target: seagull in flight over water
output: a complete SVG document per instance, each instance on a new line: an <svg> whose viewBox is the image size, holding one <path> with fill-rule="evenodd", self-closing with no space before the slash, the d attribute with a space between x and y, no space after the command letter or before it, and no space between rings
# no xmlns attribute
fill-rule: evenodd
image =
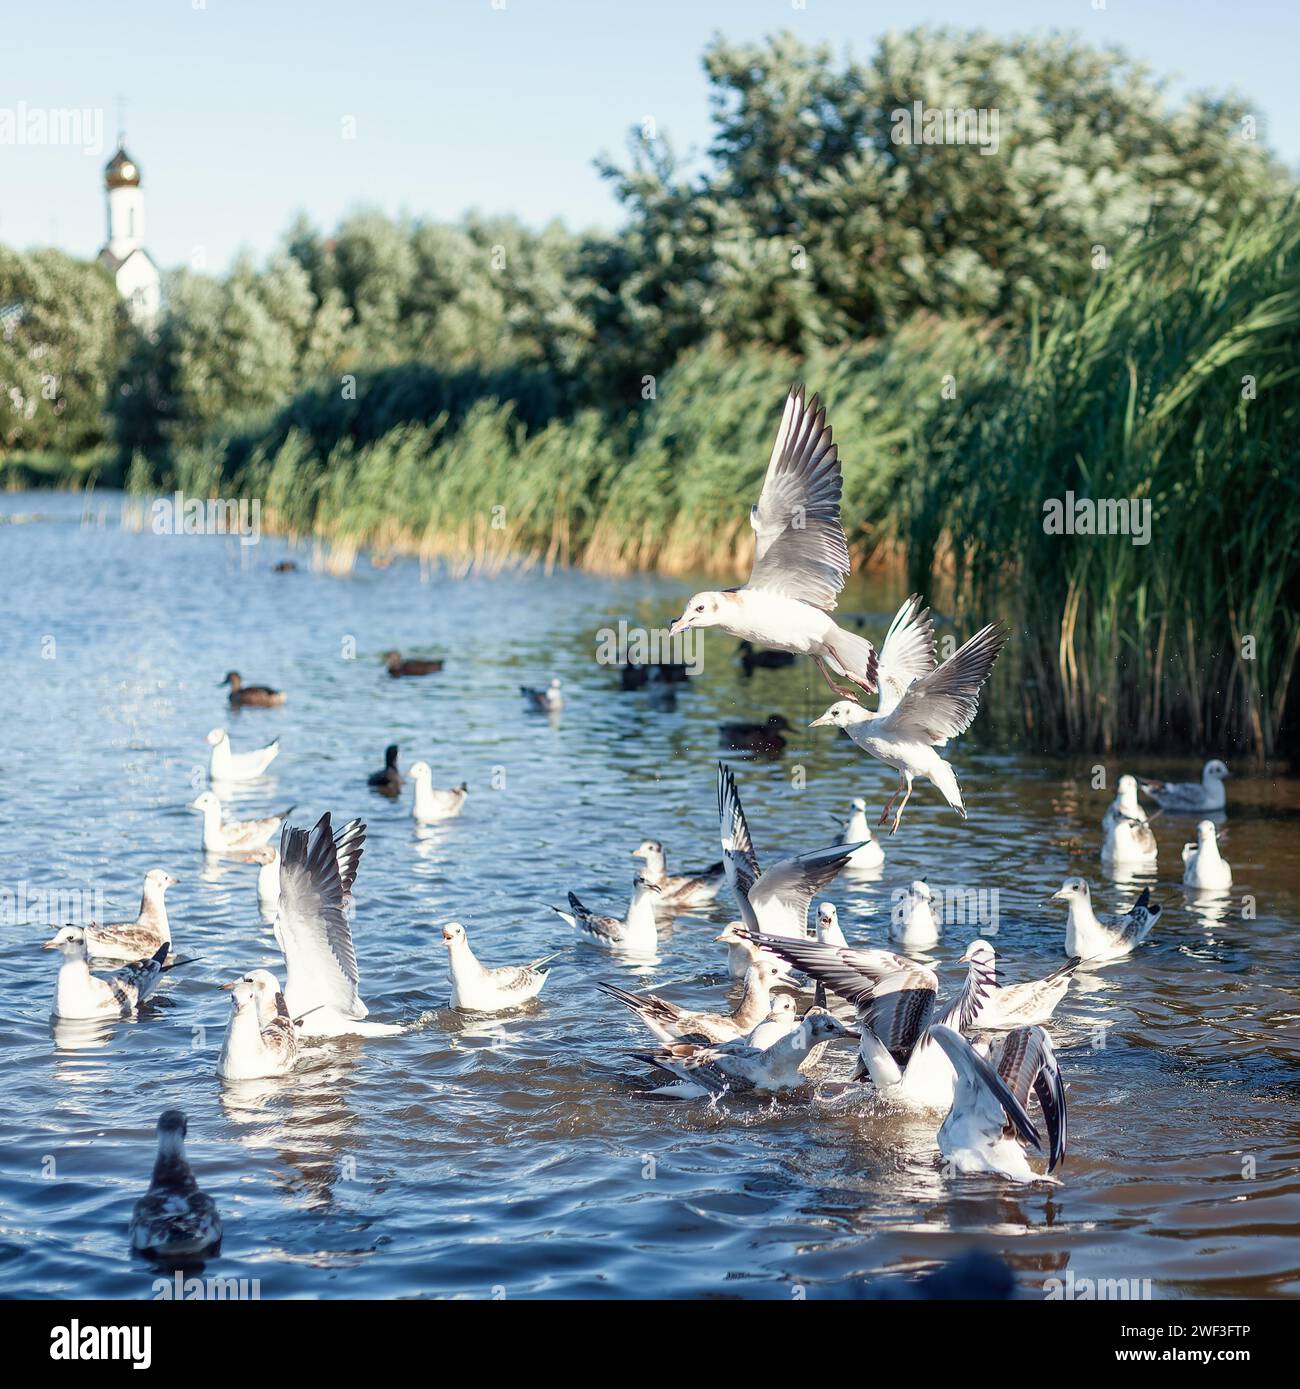
<svg viewBox="0 0 1300 1389"><path fill-rule="evenodd" d="M696 593L668 632L673 637L691 628L719 627L744 641L772 649L810 655L832 689L841 697L856 698L856 690L834 679L838 676L871 693L876 690L877 654L870 641L839 626L831 615L851 567L840 515L842 476L838 453L817 396L806 401L802 385L794 385L788 395L759 498L749 516L756 536L750 581L737 589Z"/></svg>

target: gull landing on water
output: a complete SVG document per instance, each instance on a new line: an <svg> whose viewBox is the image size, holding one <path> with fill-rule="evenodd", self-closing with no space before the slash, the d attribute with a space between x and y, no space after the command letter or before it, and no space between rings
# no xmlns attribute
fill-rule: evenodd
<svg viewBox="0 0 1300 1389"><path fill-rule="evenodd" d="M772 989L783 978L775 960L764 958L754 963L746 973L742 998L731 1013L693 1012L653 994L637 995L605 981L598 981L598 987L630 1009L662 1043L692 1041L704 1043L723 1043L745 1037L769 1016L773 1008Z"/></svg>
<svg viewBox="0 0 1300 1389"><path fill-rule="evenodd" d="M1221 856L1218 844L1216 828L1211 820L1202 820L1197 827L1197 840L1195 844L1185 844L1182 851L1184 867L1183 885L1201 889L1226 889L1232 885L1232 874L1230 866Z"/></svg>
<svg viewBox="0 0 1300 1389"><path fill-rule="evenodd" d="M164 895L168 887L176 885L177 879L159 868L146 874L138 917L135 922L100 926L90 923L83 929L88 952L95 959L122 961L142 960L155 954L161 946L170 946L171 936Z"/></svg>
<svg viewBox="0 0 1300 1389"><path fill-rule="evenodd" d="M167 1259L196 1258L219 1251L222 1235L222 1221L214 1200L199 1189L183 1150L188 1121L180 1110L163 1111L157 1123L158 1150L149 1190L133 1207L128 1235L131 1251L143 1256Z"/></svg>
<svg viewBox="0 0 1300 1389"><path fill-rule="evenodd" d="M1226 806L1226 794L1223 782L1230 774L1222 760L1214 759L1204 765L1201 783L1172 783L1150 780L1141 781L1142 790L1158 802L1166 811L1191 813L1223 811Z"/></svg>
<svg viewBox="0 0 1300 1389"><path fill-rule="evenodd" d="M817 396L806 402L802 385L789 391L757 505L751 508L750 521L756 535L750 581L739 589L696 593L669 630L670 637L692 628L719 627L746 642L774 649L811 656L829 685L840 696L855 697L854 689L836 683L835 676L851 681L869 693L876 689L876 651L869 641L837 625L831 615L851 567L840 515L842 480L838 451Z"/></svg>
<svg viewBox="0 0 1300 1389"><path fill-rule="evenodd" d="M944 1050L955 1070L956 1082L952 1106L937 1135L940 1151L959 1173L993 1173L1021 1183L1051 1179L1034 1172L1028 1162L1024 1145L1041 1152L1041 1138L1027 1111L1030 1092L1034 1093L1047 1125L1049 1142L1048 1173L1060 1165L1066 1153L1067 1113L1064 1087L1049 1034L1040 1026L1014 1029L986 1055L949 1027L934 1026L930 1037Z"/></svg>
<svg viewBox="0 0 1300 1389"><path fill-rule="evenodd" d="M239 753L233 752L228 734L225 729L215 728L209 732L205 741L210 746L209 781L226 783L253 780L264 772L279 752L279 738L261 748Z"/></svg>
<svg viewBox="0 0 1300 1389"><path fill-rule="evenodd" d="M167 967L164 963L171 947L164 943L153 955L111 975L101 976L92 974L89 967L85 933L81 928L66 926L41 948L58 950L64 955L57 979L53 1013L56 1018L71 1020L127 1017L153 992Z"/></svg>
<svg viewBox="0 0 1300 1389"><path fill-rule="evenodd" d="M222 804L212 791L204 791L188 808L202 812L204 818L203 833L203 847L206 852L216 854L239 854L265 843L279 828L293 807L282 814L249 821L222 821Z"/></svg>
<svg viewBox="0 0 1300 1389"><path fill-rule="evenodd" d="M435 790L432 784L432 769L428 763L421 761L410 766L408 773L415 785L415 792L412 815L419 823L433 823L458 816L461 812L468 793L468 787L465 783L455 788Z"/></svg>
<svg viewBox="0 0 1300 1389"><path fill-rule="evenodd" d="M539 995L550 972L539 968L557 958L554 953L523 966L486 967L480 963L471 950L464 927L455 921L443 927L442 938L448 952L452 987L451 1006L458 1010L481 1013L496 1013L517 1007Z"/></svg>
<svg viewBox="0 0 1300 1389"><path fill-rule="evenodd" d="M1127 955L1146 938L1161 915L1162 908L1151 901L1149 888L1144 888L1141 895L1129 912L1124 914L1096 913L1093 908L1088 883L1080 877L1066 880L1051 900L1066 900L1069 910L1065 943L1066 954L1088 962L1119 958Z"/></svg>
<svg viewBox="0 0 1300 1389"><path fill-rule="evenodd" d="M651 956L656 955L658 942L655 904L661 890L639 874L634 881L634 889L626 917L622 919L594 913L587 909L572 891L568 892L569 912L556 907L551 908L572 927L576 928L592 943L609 950L630 955Z"/></svg>
<svg viewBox="0 0 1300 1389"><path fill-rule="evenodd" d="M642 875L661 891L657 905L664 909L681 909L707 905L715 899L725 877L724 863L719 862L697 872L678 875L668 875L663 844L656 840L645 840L632 852L632 856L642 859L646 865Z"/></svg>

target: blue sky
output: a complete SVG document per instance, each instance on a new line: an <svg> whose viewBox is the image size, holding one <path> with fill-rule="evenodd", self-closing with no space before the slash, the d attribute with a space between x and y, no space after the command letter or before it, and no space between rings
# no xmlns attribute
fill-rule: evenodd
<svg viewBox="0 0 1300 1389"><path fill-rule="evenodd" d="M3 108L87 108L102 112L104 141L112 144L117 98L124 97L128 146L144 172L150 250L165 267L190 262L200 246L208 269L222 269L241 247L261 256L274 247L297 210L328 228L355 204L450 221L469 209L515 213L535 225L557 216L573 226L617 226L619 212L591 162L602 151L622 157L628 127L651 114L680 151L703 148L709 137L706 87L698 57L713 32L750 39L784 28L865 55L883 30L925 24L1011 33L1064 29L1098 44L1114 43L1178 81L1174 90L1237 90L1253 99L1270 142L1291 166L1300 165L1299 7L1291 0L1108 0L1026 0L918 0L901 6L850 0L729 0L495 0L400 0L6 0ZM110 152L0 142L0 242L20 247L54 244L74 254L92 256L105 236L100 169ZM346 117L355 119L355 140L341 138Z"/></svg>

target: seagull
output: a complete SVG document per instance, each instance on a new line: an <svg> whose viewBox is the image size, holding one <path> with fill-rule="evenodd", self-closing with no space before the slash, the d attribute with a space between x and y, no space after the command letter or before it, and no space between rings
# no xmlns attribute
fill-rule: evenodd
<svg viewBox="0 0 1300 1389"><path fill-rule="evenodd" d="M416 784L412 815L419 823L431 823L456 817L460 814L468 793L466 782L455 788L435 790L432 784L432 770L428 763L419 760L409 768L408 774Z"/></svg>
<svg viewBox="0 0 1300 1389"><path fill-rule="evenodd" d="M390 676L394 678L421 676L443 671L444 662L440 659L414 658L403 658L399 651L386 651L382 657Z"/></svg>
<svg viewBox="0 0 1300 1389"><path fill-rule="evenodd" d="M899 786L879 820L883 826L900 795L902 796L888 833L895 833L917 776L928 778L963 819L967 816L954 770L935 750L970 727L978 710L978 695L1010 633L1000 622L983 627L942 664L904 685L907 668L900 663L907 657L919 662L918 652L925 643L916 639L914 621L897 625L907 607L906 603L891 627L881 659L883 669L879 707L874 714L850 699L839 701L809 726L835 725L844 729L858 746L900 772ZM892 636L899 645L900 657L888 648Z"/></svg>
<svg viewBox="0 0 1300 1389"><path fill-rule="evenodd" d="M796 1001L792 995L784 993L773 996L771 1009L766 1017L744 1039L747 1045L761 1051L792 1032L802 1021L798 1015Z"/></svg>
<svg viewBox="0 0 1300 1389"><path fill-rule="evenodd" d="M1226 806L1226 796L1223 782L1230 774L1225 764L1217 758L1204 764L1201 783L1171 783L1143 779L1141 786L1144 793L1152 797L1167 811L1192 813L1222 811Z"/></svg>
<svg viewBox="0 0 1300 1389"><path fill-rule="evenodd" d="M99 925L90 922L84 929L87 951L92 958L124 961L138 961L154 955L161 946L170 945L171 937L164 897L167 888L177 883L177 879L161 869L153 869L146 875L138 917L134 923Z"/></svg>
<svg viewBox="0 0 1300 1389"><path fill-rule="evenodd" d="M941 934L940 921L935 916L932 905L934 900L930 887L922 880L914 880L907 889L898 890L895 894L895 904L890 916L889 935L908 949L923 949L937 944Z"/></svg>
<svg viewBox="0 0 1300 1389"><path fill-rule="evenodd" d="M1068 990L1071 978L1081 962L1077 956L1044 978L1001 987L996 982L996 957L992 944L978 938L968 946L961 959L969 964L971 974L979 974L982 998L971 1015L968 1027L978 1030L998 1031L1047 1022Z"/></svg>
<svg viewBox="0 0 1300 1389"><path fill-rule="evenodd" d="M520 686L520 692L533 709L541 711L555 711L563 708L562 681L558 678L552 678L545 689L524 686Z"/></svg>
<svg viewBox="0 0 1300 1389"><path fill-rule="evenodd" d="M1117 815L1105 833L1102 849L1102 860L1113 865L1132 864L1154 866L1158 857L1158 846L1154 833L1146 819L1139 820Z"/></svg>
<svg viewBox="0 0 1300 1389"><path fill-rule="evenodd" d="M815 938L819 944L840 947L847 947L847 942L838 921L837 908L831 902L821 902L818 907L815 923Z"/></svg>
<svg viewBox="0 0 1300 1389"><path fill-rule="evenodd" d="M935 1017L938 982L934 970L885 950L835 947L750 933L756 944L784 959L854 1006L860 1031L860 1052L854 1080L869 1074L879 1095L889 1102L911 1110L947 1110L952 1104L954 1073L951 1065L927 1033L932 1022L966 1031L989 987L982 976L972 971L956 997Z"/></svg>
<svg viewBox="0 0 1300 1389"><path fill-rule="evenodd" d="M41 948L61 950L63 961L58 972L53 1013L56 1018L74 1020L127 1017L153 992L167 967L164 963L170 948L169 942L161 945L153 955L108 976L93 975L89 968L85 931L68 924Z"/></svg>
<svg viewBox="0 0 1300 1389"><path fill-rule="evenodd" d="M1197 843L1184 845L1182 852L1184 867L1183 881L1185 885L1202 889L1224 889L1233 885L1230 864L1220 856L1215 824L1208 819L1197 823Z"/></svg>
<svg viewBox="0 0 1300 1389"><path fill-rule="evenodd" d="M251 706L270 707L284 705L286 697L284 693L266 686L243 686L241 675L231 670L219 686L230 685L229 704L236 708Z"/></svg>
<svg viewBox="0 0 1300 1389"><path fill-rule="evenodd" d="M598 987L633 1011L661 1042L670 1043L686 1040L708 1043L722 1043L745 1037L767 1018L772 1010L772 988L783 979L774 959L764 958L755 962L746 973L742 998L731 1013L694 1012L672 1003L655 994L637 995L605 981L598 981Z"/></svg>
<svg viewBox="0 0 1300 1389"><path fill-rule="evenodd" d="M219 1251L222 1235L222 1221L214 1200L199 1189L185 1155L184 1144L188 1124L183 1112L173 1109L162 1112L157 1122L158 1150L148 1193L135 1203L129 1227L129 1244L134 1254L161 1259L194 1259Z"/></svg>
<svg viewBox="0 0 1300 1389"><path fill-rule="evenodd" d="M298 1053L297 1029L278 981L269 971L258 969L220 988L232 992L231 1014L216 1067L217 1076L226 1080L258 1079L286 1074L294 1068Z"/></svg>
<svg viewBox="0 0 1300 1389"><path fill-rule="evenodd" d="M718 764L718 805L721 839L726 875L746 927L753 931L799 939L806 939L808 910L812 897L834 879L856 846L839 844L778 861L764 872L760 870L733 774L723 763Z"/></svg>
<svg viewBox="0 0 1300 1389"><path fill-rule="evenodd" d="M279 896L279 881L280 861L278 848L273 845L261 845L247 852L247 861L258 864L257 890L260 909L271 915L278 908Z"/></svg>
<svg viewBox="0 0 1300 1389"><path fill-rule="evenodd" d="M227 730L215 728L210 731L205 740L211 749L209 765L209 781L227 783L253 780L262 774L278 754L280 742L278 738L264 747L240 753L233 752Z"/></svg>
<svg viewBox="0 0 1300 1389"><path fill-rule="evenodd" d="M713 1095L750 1092L770 1093L797 1087L806 1083L802 1068L811 1063L815 1052L824 1044L838 1038L856 1039L858 1034L827 1011L815 1008L808 1010L798 1026L761 1050L739 1040L715 1046L704 1046L688 1042L674 1043L652 1053L633 1053L632 1057L668 1074L691 1089L671 1088L681 1095L703 1092Z"/></svg>
<svg viewBox="0 0 1300 1389"><path fill-rule="evenodd" d="M1103 816L1102 825L1103 830L1109 832L1116 823L1126 820L1147 824L1148 818L1138 799L1138 787L1136 779L1131 775L1125 774L1118 779L1116 790L1116 795Z"/></svg>
<svg viewBox="0 0 1300 1389"><path fill-rule="evenodd" d="M448 950L450 976L452 985L451 1006L457 1010L481 1013L495 1013L517 1007L539 995L549 975L539 967L557 958L554 953L523 966L486 967L480 963L471 950L463 924L452 922L443 927L442 938Z"/></svg>
<svg viewBox="0 0 1300 1389"><path fill-rule="evenodd" d="M223 824L221 802L211 790L200 794L189 808L204 813L203 847L206 852L216 854L238 854L261 845L273 835L293 808L280 814L249 821L228 821Z"/></svg>
<svg viewBox="0 0 1300 1389"><path fill-rule="evenodd" d="M359 995L359 974L352 934L345 909L364 847L366 826L359 820L351 820L334 833L329 812L324 813L310 832L285 825L280 839L280 901L273 929L286 965L285 996L291 1016L303 1018L303 1036L380 1036L401 1033L401 1026L365 1021L369 1011Z"/></svg>
<svg viewBox="0 0 1300 1389"><path fill-rule="evenodd" d="M385 751L385 765L382 770L369 775L367 784L389 798L398 797L404 781L397 765L399 749L397 745L389 745Z"/></svg>
<svg viewBox="0 0 1300 1389"><path fill-rule="evenodd" d="M847 862L848 869L874 869L883 865L885 857L883 849L877 840L873 838L868 824L866 812L867 806L865 799L856 796L850 803L850 813L840 837L840 843L857 845Z"/></svg>
<svg viewBox="0 0 1300 1389"><path fill-rule="evenodd" d="M724 864L720 861L696 872L679 875L668 875L662 842L655 840L645 840L632 852L632 856L644 860L646 865L642 875L650 882L660 888L661 894L658 905L664 908L683 908L705 906L714 900L725 878Z"/></svg>
<svg viewBox="0 0 1300 1389"><path fill-rule="evenodd" d="M590 942L607 949L633 955L654 955L657 950L657 929L654 903L661 890L639 874L634 881L634 889L626 917L622 919L593 913L586 908L573 892L568 892L569 912L552 907L569 925L581 931Z"/></svg>
<svg viewBox="0 0 1300 1389"><path fill-rule="evenodd" d="M952 1062L957 1078L952 1106L937 1135L941 1153L960 1173L993 1173L1021 1183L1044 1179L1029 1166L1024 1145L1041 1152L1041 1138L1027 1111L1031 1090L1037 1099L1047 1125L1049 1142L1048 1173L1061 1164L1066 1153L1067 1113L1064 1087L1049 1034L1042 1026L1017 1028L1006 1035L986 1057L951 1027L934 1026L930 1035Z"/></svg>
<svg viewBox="0 0 1300 1389"><path fill-rule="evenodd" d="M817 396L806 402L802 385L794 385L789 392L759 498L749 516L756 536L750 581L736 590L697 592L669 630L670 637L692 628L719 627L746 642L811 656L829 685L839 695L852 698L855 690L835 681L834 674L851 681L869 693L876 689L877 653L869 641L837 625L831 615L851 567L840 515L842 479L837 449Z"/></svg>
<svg viewBox="0 0 1300 1389"><path fill-rule="evenodd" d="M1069 910L1065 944L1066 955L1086 961L1107 960L1126 956L1145 939L1160 916L1163 909L1150 901L1150 888L1146 888L1127 914L1095 913L1092 905L1089 886L1083 878L1072 878L1065 881L1051 899L1067 901Z"/></svg>

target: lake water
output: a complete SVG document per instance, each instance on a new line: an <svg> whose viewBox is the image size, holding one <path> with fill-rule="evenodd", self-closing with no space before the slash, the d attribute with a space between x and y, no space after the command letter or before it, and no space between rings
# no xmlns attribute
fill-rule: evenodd
<svg viewBox="0 0 1300 1389"><path fill-rule="evenodd" d="M649 1099L630 1052L647 1043L635 1020L594 988L602 977L717 1007L726 979L716 933L733 904L675 922L656 965L635 969L576 943L554 912L570 887L595 908L625 907L639 840L661 837L675 867L697 867L718 858L714 790L718 720L782 712L797 726L784 757L762 763L731 755L762 862L827 842L850 795L883 807L894 778L833 731L803 728L830 700L811 665L742 677L730 638L708 634L702 675L666 711L594 661L598 631L622 618L657 627L679 612L685 584L651 576L612 581L579 574L430 580L412 560L332 578L277 540L165 537L121 527L114 496L0 495L0 629L6 677L0 748L4 986L0 1009L6 1100L0 1111L0 1286L7 1295L151 1297L158 1269L127 1256L129 1210L149 1181L158 1112L174 1105L189 1115L192 1166L225 1215L225 1246L207 1274L259 1280L261 1296L841 1296L884 1274L915 1275L976 1244L1004 1254L1027 1297L1042 1297L1045 1278L1150 1280L1153 1297L1295 1294L1300 1288L1300 1098L1297 1063L1300 783L1235 764L1223 845L1237 882L1228 899L1196 903L1178 883L1189 819L1159 819L1161 923L1136 956L1080 976L1053 1024L1071 1104L1071 1148L1058 1188L942 1174L929 1123L877 1110L867 1088L844 1086L851 1053L832 1050L809 1092L774 1102L673 1103ZM370 828L356 889L355 937L370 1016L412 1024L402 1037L315 1045L292 1076L224 1090L213 1073L229 1005L217 984L279 959L247 865L205 862L190 802L203 783L208 729L227 724L237 750L281 737L279 760L227 807L240 816L295 806L294 823L362 815ZM1090 787L1091 757L1068 762L981 745L969 736L953 752L971 814L964 824L925 786L913 797L878 881L842 878L830 891L849 937L884 945L892 891L913 879L998 893L997 943L1006 980L1039 976L1062 961L1064 911L1040 904L1070 873L1087 875L1104 907L1133 897L1101 871L1099 821L1109 796ZM133 917L144 872L157 865L180 879L167 897L177 949L200 960L171 974L137 1019L87 1033L51 1027L54 969L44 920L14 920L13 899L50 889L102 894L111 920ZM451 1013L440 927L460 919L483 959L504 964L563 950L541 1000L519 1015L476 1020ZM472 787L463 817L428 831L364 784L390 741L434 766L436 784ZM288 691L284 708L230 715L218 682L229 668ZM423 680L390 680L378 655L391 646L446 655L446 672ZM562 676L569 702L558 719L526 713L516 687ZM945 988L957 982L964 945L993 925L952 923L936 954ZM886 587L857 594L878 635L902 593ZM1134 767L1195 777L1201 759L1190 753ZM301 571L276 575L272 563L292 552Z"/></svg>

